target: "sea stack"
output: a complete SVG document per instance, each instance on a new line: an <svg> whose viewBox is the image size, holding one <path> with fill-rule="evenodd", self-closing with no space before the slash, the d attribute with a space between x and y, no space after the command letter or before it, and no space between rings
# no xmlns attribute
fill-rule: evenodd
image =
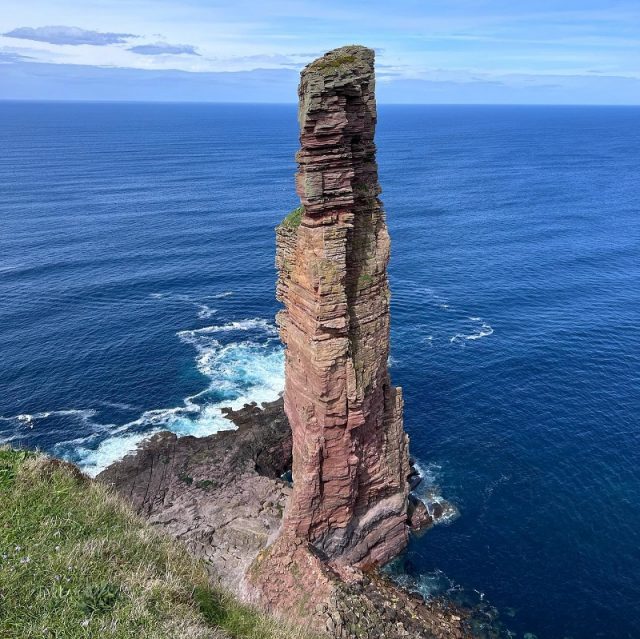
<svg viewBox="0 0 640 639"><path fill-rule="evenodd" d="M279 275L276 295L285 307L276 317L286 349L284 403L293 438L293 485L278 538L257 556L247 576L247 584L265 606L303 617L313 613L314 605L334 598L338 584L360 579L361 570L379 566L404 550L408 539L407 510L410 468L407 436L403 430L401 389L392 387L388 370L390 316L387 271L390 243L381 202L374 143L376 112L374 89L374 51L360 46L348 46L329 52L303 69L299 90L300 149L296 156L299 166L296 184L301 203L278 227L276 259Z"/></svg>
<svg viewBox="0 0 640 639"><path fill-rule="evenodd" d="M401 552L407 543L408 438L403 429L401 389L392 387L388 370L390 316L387 271L390 243L380 195L374 138L376 122L374 50L358 46L348 46L330 52L303 69L299 90L300 149L296 156L299 166L295 185L302 205L277 228L278 299L285 305L277 318L286 352L285 410L293 432L293 490L285 514L283 533L308 541L330 561L360 567L380 565Z"/></svg>

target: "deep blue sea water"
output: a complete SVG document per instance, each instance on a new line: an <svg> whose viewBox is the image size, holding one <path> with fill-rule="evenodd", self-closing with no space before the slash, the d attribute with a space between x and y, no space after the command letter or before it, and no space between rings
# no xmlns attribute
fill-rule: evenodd
<svg viewBox="0 0 640 639"><path fill-rule="evenodd" d="M640 638L640 108L570 107L382 107L379 114L378 142L381 183L392 239L392 376L406 394L406 423L414 453L429 480L458 508L460 517L411 542L405 568L425 592L439 588L490 601L519 638L529 631L541 638ZM170 428L180 433L206 434L225 426L219 407L275 398L283 386L282 353L274 328L274 225L297 204L292 180L298 128L294 106L0 103L0 440L39 448L70 458L94 474L154 430Z"/></svg>

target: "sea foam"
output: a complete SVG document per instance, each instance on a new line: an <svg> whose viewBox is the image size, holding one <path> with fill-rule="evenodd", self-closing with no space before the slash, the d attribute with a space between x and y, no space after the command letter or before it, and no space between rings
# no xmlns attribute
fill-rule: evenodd
<svg viewBox="0 0 640 639"><path fill-rule="evenodd" d="M88 474L94 476L111 464L136 449L142 441L163 430L168 430L180 436L189 435L201 437L223 430L234 429L233 423L224 417L221 408L228 407L238 409L251 402L261 403L276 400L284 387L284 355L282 347L274 338L277 332L273 324L262 318L251 318L233 322L177 332L178 339L195 349L195 366L209 381L202 391L183 400L183 405L146 411L138 419L122 425L93 424L93 434L83 438L67 441L56 445L55 452L75 462Z"/></svg>
<svg viewBox="0 0 640 639"><path fill-rule="evenodd" d="M459 517L460 513L456 506L445 498L442 494L438 481L439 476L442 469L440 465L433 462L426 464L422 464L418 461L414 461L414 467L418 472L422 480L414 492L425 504L429 513L433 514L434 506L439 505L442 509L442 513L440 517L434 519L434 525L443 524L449 524Z"/></svg>

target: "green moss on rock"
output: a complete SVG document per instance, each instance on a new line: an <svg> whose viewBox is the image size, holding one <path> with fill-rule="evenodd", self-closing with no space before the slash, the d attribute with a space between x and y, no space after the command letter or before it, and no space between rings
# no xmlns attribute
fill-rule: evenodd
<svg viewBox="0 0 640 639"><path fill-rule="evenodd" d="M314 68L321 70L329 70L338 69L342 67L356 62L356 57L353 55L345 54L340 56L323 58L314 65Z"/></svg>
<svg viewBox="0 0 640 639"><path fill-rule="evenodd" d="M281 225L287 228L297 228L300 226L302 218L304 214L304 206L300 205L289 213L282 221Z"/></svg>
<svg viewBox="0 0 640 639"><path fill-rule="evenodd" d="M359 276L358 281L358 287L363 287L368 285L372 283L372 277L369 273L364 273Z"/></svg>

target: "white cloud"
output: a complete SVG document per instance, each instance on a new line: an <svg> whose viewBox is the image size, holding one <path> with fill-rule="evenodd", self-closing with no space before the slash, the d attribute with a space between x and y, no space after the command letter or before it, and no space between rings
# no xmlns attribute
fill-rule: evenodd
<svg viewBox="0 0 640 639"><path fill-rule="evenodd" d="M155 43L137 45L129 48L129 51L142 55L179 55L183 54L200 56L193 45L173 45L168 43L159 42Z"/></svg>
<svg viewBox="0 0 640 639"><path fill-rule="evenodd" d="M26 27L17 28L3 34L6 37L14 38L60 45L83 45L106 46L125 42L131 38L138 37L133 34L92 31L76 27L62 26L45 26L36 28Z"/></svg>

